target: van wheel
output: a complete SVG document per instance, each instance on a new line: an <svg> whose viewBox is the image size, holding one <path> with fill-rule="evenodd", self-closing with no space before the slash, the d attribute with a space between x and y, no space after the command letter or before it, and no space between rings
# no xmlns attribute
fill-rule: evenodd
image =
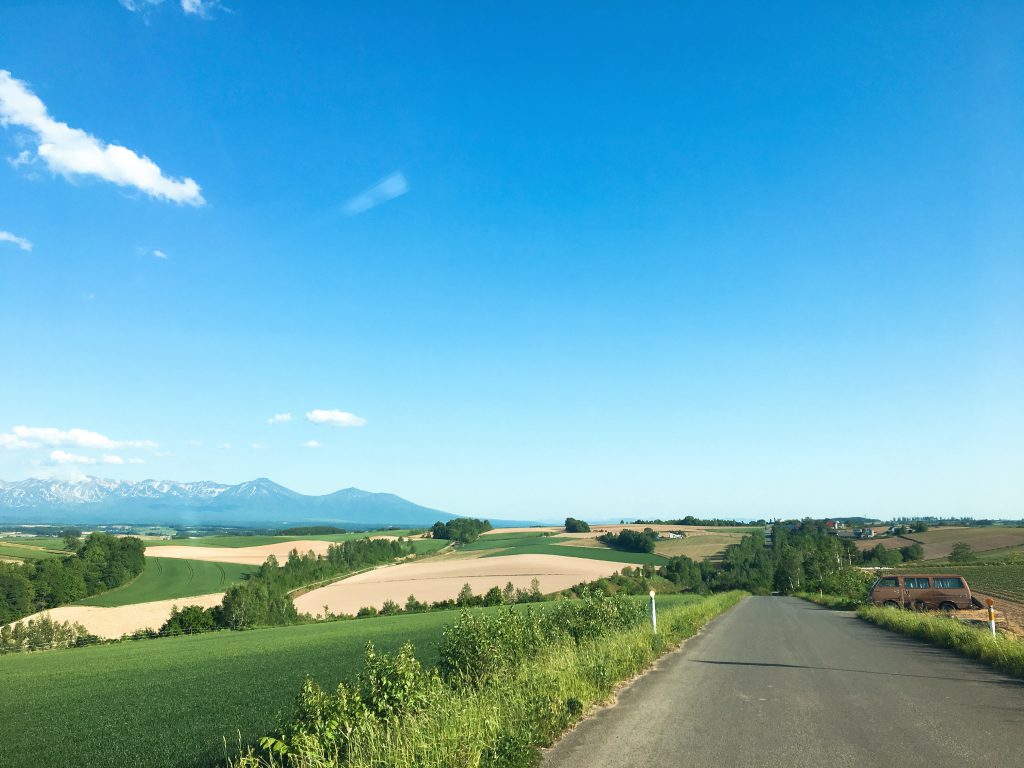
<svg viewBox="0 0 1024 768"><path fill-rule="evenodd" d="M918 600L912 604L913 610L918 611L923 611L927 609L927 606L925 602Z"/></svg>
<svg viewBox="0 0 1024 768"><path fill-rule="evenodd" d="M956 606L954 603L946 601L940 604L940 610L947 613L950 613L956 610Z"/></svg>
<svg viewBox="0 0 1024 768"><path fill-rule="evenodd" d="M899 606L898 602L894 600L888 600L883 603L884 606L894 608L898 608Z"/></svg>

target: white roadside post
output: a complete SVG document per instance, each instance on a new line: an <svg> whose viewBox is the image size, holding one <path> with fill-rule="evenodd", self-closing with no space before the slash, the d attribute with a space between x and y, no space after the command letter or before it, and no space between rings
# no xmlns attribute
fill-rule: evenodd
<svg viewBox="0 0 1024 768"><path fill-rule="evenodd" d="M653 633L657 634L657 619L655 599L655 590L650 590L650 613Z"/></svg>
<svg viewBox="0 0 1024 768"><path fill-rule="evenodd" d="M997 635L996 628L994 605L992 598L986 598L986 604L988 607L988 612L989 624L993 637ZM653 599L652 604L653 606Z"/></svg>

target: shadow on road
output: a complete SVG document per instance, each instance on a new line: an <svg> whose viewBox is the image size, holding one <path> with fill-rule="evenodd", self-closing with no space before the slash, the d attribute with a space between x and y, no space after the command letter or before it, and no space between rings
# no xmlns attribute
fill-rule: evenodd
<svg viewBox="0 0 1024 768"><path fill-rule="evenodd" d="M981 680L969 678L926 675L898 672L841 668L766 662L727 661L699 659L689 659L688 661L695 663L732 666L765 667L787 669L800 669L874 675L929 679L1003 686L1014 688L1024 688L1024 681L1009 679L987 680Z"/></svg>

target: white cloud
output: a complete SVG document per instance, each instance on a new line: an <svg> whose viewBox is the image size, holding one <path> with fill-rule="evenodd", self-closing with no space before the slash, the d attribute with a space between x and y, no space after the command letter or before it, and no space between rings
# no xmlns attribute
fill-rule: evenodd
<svg viewBox="0 0 1024 768"><path fill-rule="evenodd" d="M66 430L49 427L31 427L21 425L12 427L11 435L0 435L0 445L10 441L11 436L24 442L21 447L36 447L42 445L53 447L70 446L79 448L107 450L121 448L145 448L154 449L159 446L156 442L147 440L117 441L99 433L77 428Z"/></svg>
<svg viewBox="0 0 1024 768"><path fill-rule="evenodd" d="M306 414L306 419L312 423L328 425L338 427L358 427L366 424L366 419L351 413L338 410L315 409Z"/></svg>
<svg viewBox="0 0 1024 768"><path fill-rule="evenodd" d="M34 444L26 441L14 434L8 433L0 433L0 447L9 449L22 448L27 448L38 447Z"/></svg>
<svg viewBox="0 0 1024 768"><path fill-rule="evenodd" d="M267 445L263 443L253 442L250 447L254 450L261 450L267 448Z"/></svg>
<svg viewBox="0 0 1024 768"><path fill-rule="evenodd" d="M278 413L280 414L275 414L267 420L266 424L273 424L291 422L293 417L291 413Z"/></svg>
<svg viewBox="0 0 1024 768"><path fill-rule="evenodd" d="M310 440L301 444L302 447L310 448L315 449L323 447L321 443L315 440Z"/></svg>
<svg viewBox="0 0 1024 768"><path fill-rule="evenodd" d="M23 250L26 251L31 251L33 247L30 241L6 231L0 231L0 242L9 242L13 243Z"/></svg>
<svg viewBox="0 0 1024 768"><path fill-rule="evenodd" d="M152 252L152 256L156 258L166 260L168 257L166 253L158 249L154 249Z"/></svg>
<svg viewBox="0 0 1024 768"><path fill-rule="evenodd" d="M144 460L140 458L128 458L126 459L117 455L104 455L102 458L102 464L121 465L129 464L132 465L145 464Z"/></svg>
<svg viewBox="0 0 1024 768"><path fill-rule="evenodd" d="M365 212L383 203L406 194L409 188L407 180L401 172L395 172L388 176L369 188L345 202L342 208L345 214L352 216Z"/></svg>
<svg viewBox="0 0 1024 768"><path fill-rule="evenodd" d="M61 464L95 464L96 460L86 456L66 452L62 450L53 450L50 455L51 461Z"/></svg>
<svg viewBox="0 0 1024 768"><path fill-rule="evenodd" d="M33 132L38 146L36 151L53 172L69 178L80 175L92 175L122 186L133 187L155 198L197 206L205 204L199 185L192 178L176 179L167 177L152 160L120 145L107 144L84 131L55 120L50 116L44 103L21 81L14 79L9 71L0 69L0 124L24 127Z"/></svg>

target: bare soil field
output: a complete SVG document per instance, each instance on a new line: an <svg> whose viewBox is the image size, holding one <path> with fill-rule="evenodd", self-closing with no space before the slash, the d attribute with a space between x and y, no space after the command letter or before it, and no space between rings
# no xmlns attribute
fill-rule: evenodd
<svg viewBox="0 0 1024 768"><path fill-rule="evenodd" d="M23 618L22 622L48 615L52 620L60 622L76 622L83 625L91 633L104 638L120 638L122 635L145 629L158 629L170 616L172 606L199 605L206 608L221 604L223 593L212 594L114 607L80 606L62 606Z"/></svg>
<svg viewBox="0 0 1024 768"><path fill-rule="evenodd" d="M261 566L268 556L274 555L282 566L292 550L298 550L301 555L310 551L322 556L327 554L327 550L334 543L329 541L303 540L248 547L236 547L163 546L153 553L162 558L176 558L194 560L200 560Z"/></svg>
<svg viewBox="0 0 1024 768"><path fill-rule="evenodd" d="M580 583L611 575L624 567L623 563L550 555L513 555L463 560L434 560L395 565L366 572L312 591L295 599L296 608L301 612L322 616L325 605L333 613L355 614L363 606L381 607L386 600L392 600L403 606L410 594L424 603L456 598L464 584L469 583L476 594L480 594L495 586L502 587L509 582L521 589L529 589L532 579L537 579L543 592L554 592Z"/></svg>

